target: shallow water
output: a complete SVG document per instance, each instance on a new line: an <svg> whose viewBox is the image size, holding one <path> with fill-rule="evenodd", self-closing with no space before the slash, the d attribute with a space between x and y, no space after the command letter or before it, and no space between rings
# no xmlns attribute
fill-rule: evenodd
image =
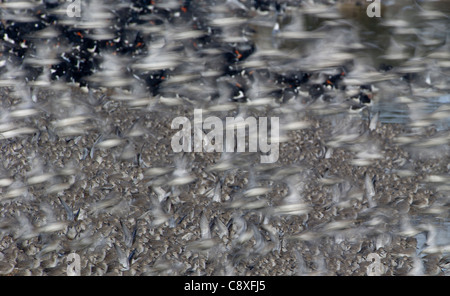
<svg viewBox="0 0 450 296"><path fill-rule="evenodd" d="M401 102L389 101L376 101L371 108L371 112L380 112L380 121L386 123L396 123L405 124L411 122L410 113L409 107ZM450 95L444 95L444 96L429 98L427 100L422 106L421 104L421 109L424 114L430 114L434 112L442 106L449 106L450 102ZM450 126L450 118L440 120L442 121L435 125L438 130L447 130Z"/></svg>

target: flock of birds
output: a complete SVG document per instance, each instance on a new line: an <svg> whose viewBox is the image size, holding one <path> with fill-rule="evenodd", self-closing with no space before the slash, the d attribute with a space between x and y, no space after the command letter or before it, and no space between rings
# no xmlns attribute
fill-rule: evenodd
<svg viewBox="0 0 450 296"><path fill-rule="evenodd" d="M450 73L449 14L447 1L419 1L383 4L381 19L366 16L366 4L355 1L184 0L82 1L1 1L0 44L0 275L67 275L69 253L79 254L81 275L286 275L305 274L360 275L445 274L450 273L450 230L449 215L450 171L449 88ZM273 164L259 164L259 153L174 153L170 147L171 121L178 116L192 118L194 108L219 117L275 116L280 118L279 161ZM386 123L395 115L404 116L401 123Z"/></svg>

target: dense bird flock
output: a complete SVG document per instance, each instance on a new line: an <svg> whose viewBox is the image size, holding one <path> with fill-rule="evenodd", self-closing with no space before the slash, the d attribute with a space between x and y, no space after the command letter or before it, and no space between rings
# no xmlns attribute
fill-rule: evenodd
<svg viewBox="0 0 450 296"><path fill-rule="evenodd" d="M43 0L39 1L2 1L0 31L0 274L5 275L66 275L71 253L79 255L81 275L446 275L450 267L450 174L449 87L450 76L449 1L382 1L381 18L368 18L365 4L357 1L234 0L172 1L74 1ZM179 115L192 119L194 109L201 109L206 116L279 117L280 125L278 162L268 164L260 163L260 152L173 152L171 121Z"/></svg>

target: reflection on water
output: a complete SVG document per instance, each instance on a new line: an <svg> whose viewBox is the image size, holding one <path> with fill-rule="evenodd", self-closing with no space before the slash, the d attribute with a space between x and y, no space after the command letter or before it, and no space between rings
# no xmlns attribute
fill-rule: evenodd
<svg viewBox="0 0 450 296"><path fill-rule="evenodd" d="M380 121L386 123L411 123L410 112L408 105L397 101L390 101L385 100L381 101L376 101L371 109L373 113L380 112ZM434 113L432 112L437 112L441 109L446 108L442 106L450 106L450 94L437 97L428 98L424 103L420 105L420 110L423 112L424 116L429 115ZM446 117L448 118L443 118L435 124L438 131L439 130L447 130L450 125L450 117Z"/></svg>

